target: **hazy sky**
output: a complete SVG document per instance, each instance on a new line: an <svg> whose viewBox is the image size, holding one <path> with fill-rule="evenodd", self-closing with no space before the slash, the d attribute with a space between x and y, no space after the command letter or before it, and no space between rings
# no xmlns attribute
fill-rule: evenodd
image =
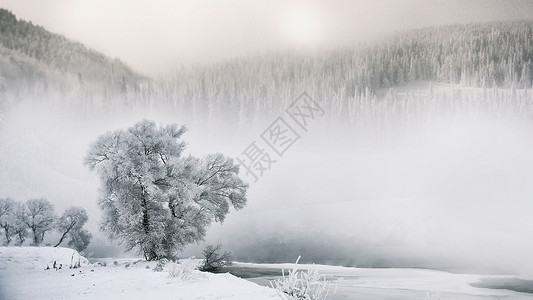
<svg viewBox="0 0 533 300"><path fill-rule="evenodd" d="M533 15L533 0L437 0L433 1L415 0L360 0L356 1L338 0L319 1L281 0L258 1L252 0L191 0L181 1L159 0L0 0L0 6L11 10L20 18L29 20L50 30L81 42L112 57L119 57L140 72L152 75L167 71L176 64L215 60L247 53L287 47L317 46L328 46L388 30L441 24L504 19L529 18Z"/></svg>

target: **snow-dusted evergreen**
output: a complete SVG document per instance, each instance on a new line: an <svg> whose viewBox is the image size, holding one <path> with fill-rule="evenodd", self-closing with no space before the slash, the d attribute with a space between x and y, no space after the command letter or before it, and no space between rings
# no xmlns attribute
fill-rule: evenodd
<svg viewBox="0 0 533 300"><path fill-rule="evenodd" d="M104 212L102 228L110 237L122 240L130 250L136 248L149 260L164 258L173 258L185 245L202 240L205 235L207 226L213 221L222 222L229 211L230 206L239 209L245 205L247 186L238 176L239 167L232 159L220 154L209 155L201 159L183 155L185 144L181 137L187 128L173 124L159 127L152 121L144 120L125 130L119 130L101 135L90 148L84 163L99 175L102 185L99 203Z"/></svg>

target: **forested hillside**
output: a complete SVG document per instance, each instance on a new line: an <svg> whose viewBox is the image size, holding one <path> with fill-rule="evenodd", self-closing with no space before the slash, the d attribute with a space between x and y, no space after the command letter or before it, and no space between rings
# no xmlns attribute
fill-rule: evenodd
<svg viewBox="0 0 533 300"><path fill-rule="evenodd" d="M0 9L0 94L8 104L23 100L47 101L63 107L67 105L86 112L122 110L126 105L187 114L197 119L224 120L234 124L246 124L258 117L280 113L302 92L306 92L324 105L330 119L347 119L352 123L372 119L411 118L414 114L427 118L427 111L478 109L513 111L530 114L533 110L530 98L533 69L533 21L521 21L458 25L434 28L427 28L395 33L376 41L326 49L304 54L294 51L280 51L234 58L216 63L185 66L157 80L144 79L117 59L112 60L84 46L25 21L18 20L9 11ZM421 94L420 89L401 93L396 90L421 81L426 83ZM429 81L435 86L442 84L454 84L454 89L429 89ZM479 88L478 93L460 91L466 87Z"/></svg>
<svg viewBox="0 0 533 300"><path fill-rule="evenodd" d="M118 59L111 59L93 50L89 49L80 43L72 41L60 35L52 33L39 26L34 25L30 22L19 20L8 10L0 9L0 95L10 102L28 96L49 97L58 97L73 96L73 92L82 89L86 91L85 95L108 94L119 94L127 89L131 89L141 82L142 78ZM78 99L82 101L87 99Z"/></svg>
<svg viewBox="0 0 533 300"><path fill-rule="evenodd" d="M476 101L467 102L469 106L482 106L487 102L493 106L506 105L495 101L526 99L527 93L516 93L515 89L531 89L533 66L533 21L515 21L478 24L457 25L445 27L420 29L396 33L374 42L319 51L312 54L299 54L295 52L283 52L238 58L215 64L183 69L166 79L162 98L172 102L178 107L186 107L192 102L194 108L210 115L231 115L240 119L270 111L283 111L291 100L304 91L327 106L331 118L337 119L339 113L353 119L363 116L382 117L400 112L436 110L430 106L444 102L448 106L457 108L455 102L462 105L471 97ZM405 86L416 81L432 81L436 83L456 84L460 87L477 87L484 90L483 95L466 95L453 90L439 91L399 95L394 89L399 86ZM429 90L427 84L422 90ZM512 102L513 106L523 106Z"/></svg>

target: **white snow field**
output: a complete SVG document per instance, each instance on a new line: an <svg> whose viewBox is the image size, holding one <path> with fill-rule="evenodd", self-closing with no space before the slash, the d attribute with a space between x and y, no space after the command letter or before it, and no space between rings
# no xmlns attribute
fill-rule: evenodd
<svg viewBox="0 0 533 300"><path fill-rule="evenodd" d="M105 266L91 264L74 250L66 248L38 247L0 247L0 299L112 299L241 299L245 300L258 299L279 299L273 289L261 286L229 274L213 274L195 271L192 279L171 278L166 270L162 272L153 272L156 262L118 260L116 266L112 260ZM62 269L58 270L53 269L54 260L57 268L62 263ZM68 268L79 262L80 268ZM48 265L51 269L45 270Z"/></svg>
<svg viewBox="0 0 533 300"><path fill-rule="evenodd" d="M261 275L245 280L227 273L216 274L194 271L185 279L169 276L169 265L161 272L153 272L156 262L133 259L103 259L98 263L91 264L74 250L66 248L38 247L0 247L0 300L9 299L164 299L244 299L249 300L280 299L272 289L267 287L270 280L275 280L280 269L290 270L295 264L263 264L235 263L231 268L239 268L244 273L252 271L261 274L264 269L271 275ZM482 299L533 299L533 294L521 293L503 289L478 288L471 285L483 278L506 279L514 276L457 274L433 270L390 268L386 269L374 269L302 264L297 266L299 270L316 269L331 281L336 292L331 291L328 299L361 299L368 300L409 299L432 300L463 299L467 300ZM52 267L55 260L56 266L57 270Z"/></svg>

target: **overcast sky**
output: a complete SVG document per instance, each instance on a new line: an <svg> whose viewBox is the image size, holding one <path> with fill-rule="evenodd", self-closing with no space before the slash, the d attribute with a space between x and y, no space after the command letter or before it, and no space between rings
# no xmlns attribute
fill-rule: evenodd
<svg viewBox="0 0 533 300"><path fill-rule="evenodd" d="M437 0L433 1L415 0L361 0L357 1L337 0L320 1L278 0L259 1L251 0L191 0L181 1L159 0L0 0L0 6L9 9L19 17L81 42L112 57L118 57L140 72L153 75L167 71L175 64L217 60L225 57L287 47L329 46L389 30L442 24L504 19L531 18L533 14L533 0Z"/></svg>

